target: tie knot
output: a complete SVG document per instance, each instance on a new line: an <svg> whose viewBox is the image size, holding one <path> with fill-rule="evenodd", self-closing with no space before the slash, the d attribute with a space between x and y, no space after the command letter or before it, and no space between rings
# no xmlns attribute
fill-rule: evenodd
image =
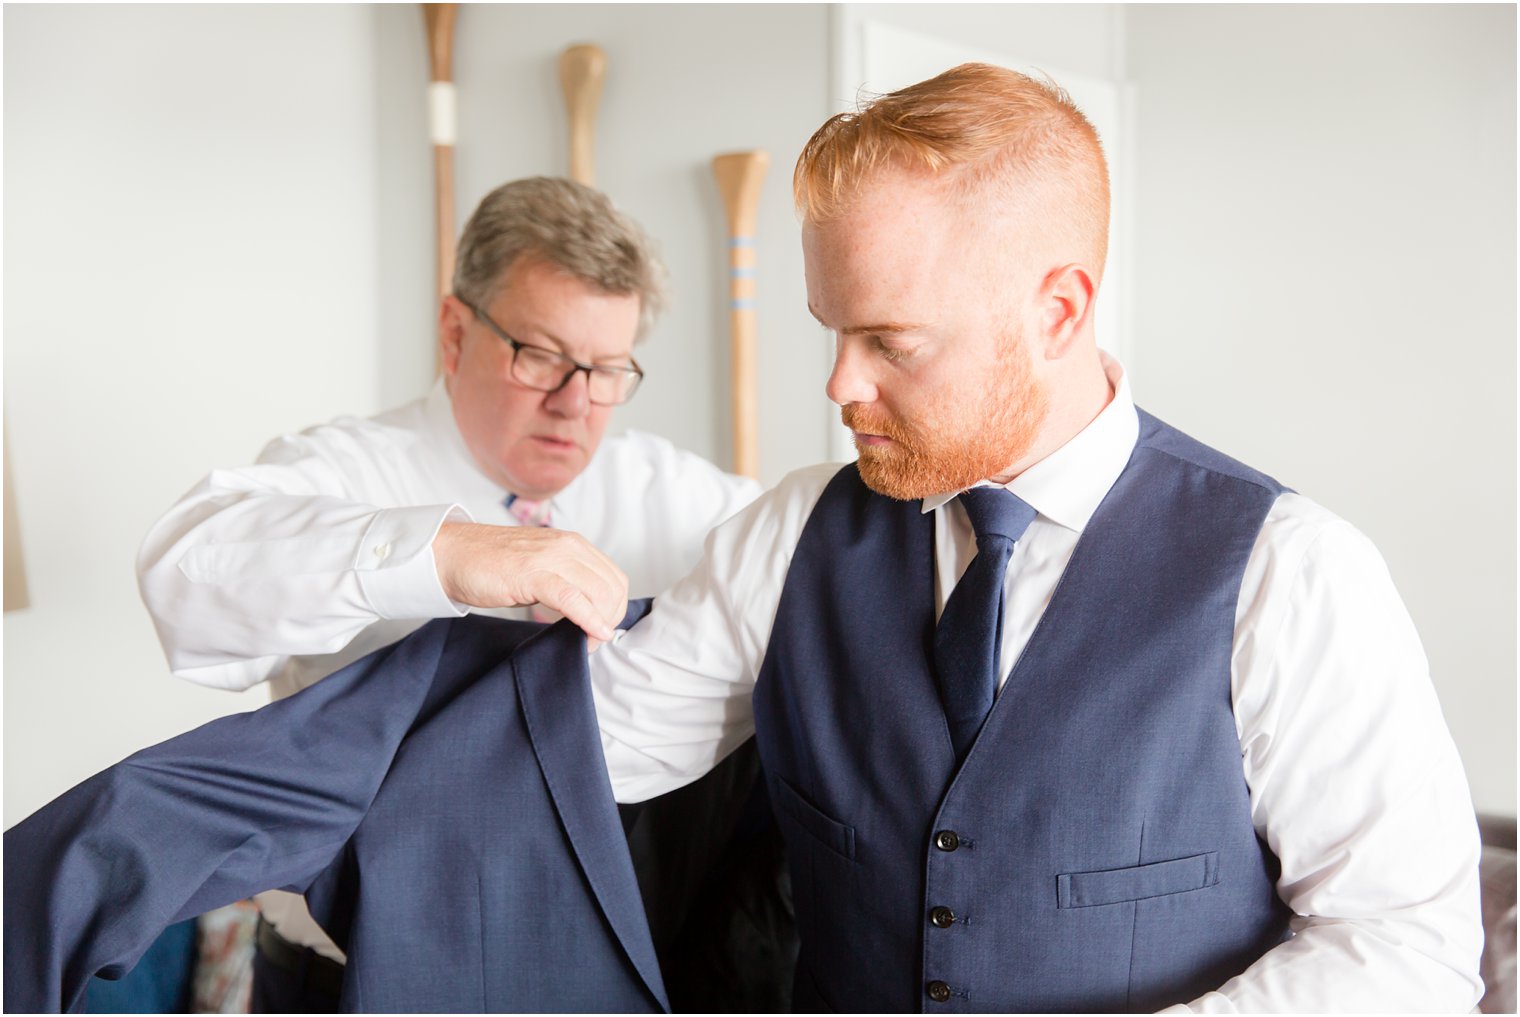
<svg viewBox="0 0 1520 1017"><path fill-rule="evenodd" d="M551 525L551 516L552 502L548 500L534 500L512 495L506 500L506 506L510 514L524 526L546 527Z"/></svg>
<svg viewBox="0 0 1520 1017"><path fill-rule="evenodd" d="M978 540L990 535L1002 537L1015 543L1025 532L1037 513L1030 505L1006 489L997 487L979 487L961 493L959 498L969 517Z"/></svg>

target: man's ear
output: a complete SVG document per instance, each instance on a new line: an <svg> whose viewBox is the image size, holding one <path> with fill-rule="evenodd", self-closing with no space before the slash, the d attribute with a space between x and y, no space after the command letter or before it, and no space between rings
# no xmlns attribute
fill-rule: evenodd
<svg viewBox="0 0 1520 1017"><path fill-rule="evenodd" d="M1096 293L1096 285L1090 272L1084 265L1072 263L1053 270L1046 277L1040 289L1040 339L1047 359L1061 359L1071 350L1074 342L1089 326Z"/></svg>
<svg viewBox="0 0 1520 1017"><path fill-rule="evenodd" d="M472 312L454 295L445 295L440 302L438 324L439 362L440 370L446 378L452 378L458 368L464 332Z"/></svg>

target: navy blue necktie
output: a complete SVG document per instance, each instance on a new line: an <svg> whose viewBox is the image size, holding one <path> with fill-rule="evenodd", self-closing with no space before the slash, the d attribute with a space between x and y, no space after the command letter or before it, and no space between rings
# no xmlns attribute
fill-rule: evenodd
<svg viewBox="0 0 1520 1017"><path fill-rule="evenodd" d="M1003 591L1006 568L1015 543L1023 534L1037 513L1026 502L1001 487L982 487L963 492L959 497L976 533L977 553L950 595L935 632L934 663L952 741L958 760L963 760L991 708L996 691L1001 641Z"/></svg>

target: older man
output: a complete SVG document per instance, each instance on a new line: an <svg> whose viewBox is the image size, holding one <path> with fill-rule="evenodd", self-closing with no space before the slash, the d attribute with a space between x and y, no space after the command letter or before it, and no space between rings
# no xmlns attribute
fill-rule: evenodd
<svg viewBox="0 0 1520 1017"><path fill-rule="evenodd" d="M141 590L174 673L201 684L239 690L269 679L276 696L290 694L433 619L484 610L508 616L559 611L597 640L623 615L628 593L654 595L694 565L708 530L754 498L759 487L647 433L603 438L614 409L634 394L643 375L632 353L661 308L663 269L643 232L599 193L570 181L540 178L511 182L485 196L460 241L453 293L442 300L437 329L443 376L426 398L368 420L346 418L271 442L253 466L215 470L173 507L148 533L138 559ZM338 951L290 894L268 894L260 900L273 928L262 928L257 998L266 1005L313 1009L336 1004ZM665 899L692 892L663 868L678 866L686 879L703 868L700 845L667 859L669 837L714 836L647 815L634 830L636 862ZM704 791L665 810L702 815L720 835L743 807L752 759ZM657 937L673 931L691 901L663 899L652 910ZM301 977L306 985L274 985L279 966ZM312 946L328 959L316 962L299 947Z"/></svg>
<svg viewBox="0 0 1520 1017"><path fill-rule="evenodd" d="M802 944L793 1000L798 1010L919 1011L1469 1009L1479 997L1478 842L1466 786L1413 626L1374 547L1329 511L1136 409L1124 369L1095 346L1092 315L1106 254L1108 175L1096 132L1058 88L1002 69L968 64L825 123L803 151L795 174L811 311L837 344L827 391L856 437L858 465L800 470L716 532L700 567L657 601L651 615L591 658L599 721L618 798L635 801L697 775L755 731L786 842Z"/></svg>

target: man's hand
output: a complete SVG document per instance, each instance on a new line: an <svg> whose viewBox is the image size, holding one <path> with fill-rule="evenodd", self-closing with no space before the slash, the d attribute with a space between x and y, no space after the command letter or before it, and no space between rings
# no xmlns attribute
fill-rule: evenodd
<svg viewBox="0 0 1520 1017"><path fill-rule="evenodd" d="M433 542L436 570L444 591L451 600L475 607L488 608L541 604L557 611L586 631L591 651L612 638L614 627L627 610L628 577L607 557L577 533L537 527L514 527L467 523L444 523Z"/></svg>

